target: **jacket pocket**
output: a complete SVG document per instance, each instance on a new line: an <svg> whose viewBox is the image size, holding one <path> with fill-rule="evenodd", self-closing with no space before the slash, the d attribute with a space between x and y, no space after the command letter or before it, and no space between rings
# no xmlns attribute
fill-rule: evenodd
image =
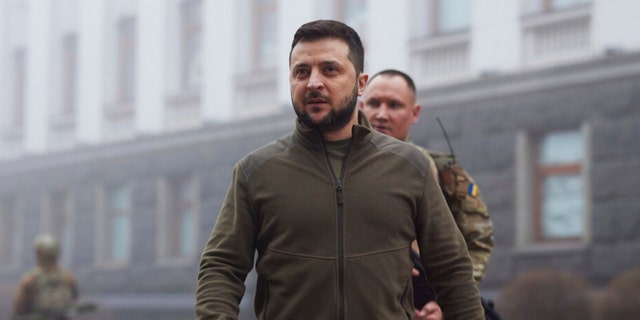
<svg viewBox="0 0 640 320"><path fill-rule="evenodd" d="M405 285L405 289L400 301L399 302L403 307L407 316L407 319L409 320L413 319L414 309L413 305L408 302L413 301L413 292L412 281L408 281Z"/></svg>

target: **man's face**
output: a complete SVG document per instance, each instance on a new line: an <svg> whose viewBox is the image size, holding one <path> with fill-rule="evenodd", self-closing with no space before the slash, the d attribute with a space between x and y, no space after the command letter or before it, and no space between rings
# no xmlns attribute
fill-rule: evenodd
<svg viewBox="0 0 640 320"><path fill-rule="evenodd" d="M378 131L401 140L407 140L411 125L418 121L420 106L415 103L415 95L402 77L393 75L379 75L371 80L367 86L360 102L360 107L374 128Z"/></svg>
<svg viewBox="0 0 640 320"><path fill-rule="evenodd" d="M357 76L352 62L348 59L349 49L346 43L337 39L328 38L312 41L299 42L292 50L290 64L290 87L293 106L296 113L305 125L323 132L334 132L342 128L353 118L358 95L360 96L368 78L364 73Z"/></svg>

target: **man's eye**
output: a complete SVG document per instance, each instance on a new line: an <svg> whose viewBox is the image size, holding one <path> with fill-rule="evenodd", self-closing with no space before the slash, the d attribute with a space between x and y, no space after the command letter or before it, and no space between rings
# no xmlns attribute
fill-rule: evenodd
<svg viewBox="0 0 640 320"><path fill-rule="evenodd" d="M328 72L336 72L338 69L336 67L332 66L327 66L325 70Z"/></svg>
<svg viewBox="0 0 640 320"><path fill-rule="evenodd" d="M308 70L304 69L298 69L294 71L294 75L298 77L306 76L308 74Z"/></svg>
<svg viewBox="0 0 640 320"><path fill-rule="evenodd" d="M396 109L401 108L401 104L396 102L391 102L389 105L390 108L392 109Z"/></svg>
<svg viewBox="0 0 640 320"><path fill-rule="evenodd" d="M375 108L379 107L379 102L375 101L367 101L366 106L373 108Z"/></svg>

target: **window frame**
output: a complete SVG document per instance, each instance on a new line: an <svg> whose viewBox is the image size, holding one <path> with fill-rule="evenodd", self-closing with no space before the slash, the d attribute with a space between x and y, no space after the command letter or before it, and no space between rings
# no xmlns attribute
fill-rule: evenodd
<svg viewBox="0 0 640 320"><path fill-rule="evenodd" d="M14 67L13 76L14 81L13 88L13 101L11 109L10 123L8 124L13 128L22 128L24 124L25 101L27 68L27 56L25 48L19 48L14 51L13 56Z"/></svg>
<svg viewBox="0 0 640 320"><path fill-rule="evenodd" d="M266 61L261 51L263 44L267 39L262 36L261 28L262 22L268 14L272 14L276 15L275 21L277 21L278 9L278 0L251 0L252 8L252 52L251 56L253 70L262 70L277 66L274 61ZM277 39L273 41L277 46Z"/></svg>
<svg viewBox="0 0 640 320"><path fill-rule="evenodd" d="M159 246L157 249L159 262L164 264L181 263L191 263L197 256L198 230L197 226L200 212L200 182L198 177L194 175L180 175L161 178L158 185L159 202L158 237L157 242ZM192 230L186 234L192 238L189 239L192 252L183 252L182 234L183 226L180 221L185 211L185 209L189 211L192 219ZM180 198L182 188L190 188L192 192L187 200Z"/></svg>
<svg viewBox="0 0 640 320"><path fill-rule="evenodd" d="M117 24L118 50L118 98L120 102L130 102L135 99L137 86L136 85L136 70L137 24L136 16L125 16L120 18ZM126 86L130 81L132 88L130 89ZM131 74L131 79L128 78L129 74Z"/></svg>
<svg viewBox="0 0 640 320"><path fill-rule="evenodd" d="M200 54L202 57L202 34L203 28L202 5L202 0L186 0L180 3L181 54L181 88L185 90L194 89L198 88L201 84L201 79L196 83L191 83L189 75L190 67L193 62L192 60L193 56L189 45L191 40L194 38L200 38ZM195 17L196 15L198 19L189 19ZM192 11L191 10L195 11L195 15Z"/></svg>
<svg viewBox="0 0 640 320"><path fill-rule="evenodd" d="M75 113L77 108L77 101L76 97L77 87L77 79L78 57L77 35L73 33L65 36L62 41L62 47L63 55L62 60L63 64L62 77L62 104L60 110L61 115L71 115Z"/></svg>
<svg viewBox="0 0 640 320"><path fill-rule="evenodd" d="M132 253L133 230L132 229L133 225L132 220L133 207L132 188L127 184L122 183L98 187L98 220L96 218L97 239L96 261L100 267L121 267L129 263ZM114 240L113 236L114 226L114 217L124 215L128 220L128 235L129 243L126 244L126 256L122 258L117 258L114 254ZM127 194L127 206L126 210L122 210L112 207L111 198L114 191L121 189Z"/></svg>
<svg viewBox="0 0 640 320"><path fill-rule="evenodd" d="M346 6L349 2L351 0L334 0L335 15L337 19L346 23L348 23L347 21L348 15L346 11ZM366 13L367 7L367 2L366 0L361 2L365 3L364 4L364 10ZM364 30L360 30L359 32L364 32Z"/></svg>
<svg viewBox="0 0 640 320"><path fill-rule="evenodd" d="M586 147L584 144L584 131L579 129L574 130L582 137L581 143L583 143L582 154L579 160L567 163L549 164L541 164L539 159L541 144L545 136L563 132L569 132L570 130L549 131L536 137L532 155L534 169L533 170L533 242L538 243L569 243L578 242L584 239L588 233L584 227L580 235L564 237L549 237L544 235L544 217L543 206L544 200L543 184L546 178L552 177L570 175L579 175L582 179L583 186L587 184L587 179L585 179L584 163L586 158ZM587 218L587 209L585 204L584 210L581 215L582 219L581 222L584 226ZM587 188L583 188L582 197L583 202L587 202Z"/></svg>
<svg viewBox="0 0 640 320"><path fill-rule="evenodd" d="M422 0L426 2L426 15L428 15L426 29L421 35L428 37L438 37L452 35L469 32L472 27L472 11L469 9L466 26L459 28L445 29L441 28L440 23L443 19L440 13L440 8L441 4L440 2L445 0ZM469 5L471 5L471 0L466 0L469 1Z"/></svg>

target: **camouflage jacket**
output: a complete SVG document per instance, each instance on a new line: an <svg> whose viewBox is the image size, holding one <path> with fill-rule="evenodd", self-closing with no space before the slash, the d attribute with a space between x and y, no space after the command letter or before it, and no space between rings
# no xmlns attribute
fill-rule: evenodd
<svg viewBox="0 0 640 320"><path fill-rule="evenodd" d="M434 167L432 171L437 174L437 179L460 231L465 238L473 266L473 277L479 283L484 276L486 267L494 245L493 234L493 227L486 204L483 200L478 187L474 180L462 167L459 163L453 161L453 157L449 154L436 153L419 146L417 146L429 159Z"/></svg>
<svg viewBox="0 0 640 320"><path fill-rule="evenodd" d="M68 308L72 307L77 298L78 294L77 284L73 275L68 272L60 270L43 271L41 268L35 268L24 276L17 290L14 302L14 319L66 319L65 313Z"/></svg>

